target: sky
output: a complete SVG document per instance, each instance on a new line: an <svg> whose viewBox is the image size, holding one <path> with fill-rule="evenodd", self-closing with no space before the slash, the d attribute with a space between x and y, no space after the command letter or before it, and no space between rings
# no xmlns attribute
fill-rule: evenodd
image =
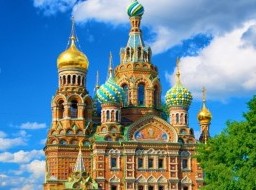
<svg viewBox="0 0 256 190"><path fill-rule="evenodd" d="M94 91L96 71L99 70L101 84L105 82L107 72L109 51L113 53L113 62L115 66L119 64L119 49L126 46L130 25L126 10L131 0L88 0L84 1L68 0L0 0L0 19L1 23L0 34L0 125L0 190L21 190L42 189L42 184L44 180L44 154L43 149L48 130L51 123L51 113L50 102L57 89L57 71L56 62L58 55L66 49L71 29L71 16L74 16L76 23L76 30L79 41L79 47L87 56L90 62L86 87L92 96ZM243 120L242 113L247 111L247 102L255 95L256 83L256 0L218 0L214 1L206 0L178 0L157 0L139 0L145 9L142 21L143 38L146 44L151 46L153 53L152 62L158 67L160 80L162 85L162 99L174 83L175 61L177 57L181 58L180 68L182 84L192 92L193 102L189 110L190 118L190 126L199 134L200 130L196 116L201 107L201 90L204 85L207 90L207 106L212 113L213 117L210 130L212 136L216 135L225 129L227 120Z"/></svg>

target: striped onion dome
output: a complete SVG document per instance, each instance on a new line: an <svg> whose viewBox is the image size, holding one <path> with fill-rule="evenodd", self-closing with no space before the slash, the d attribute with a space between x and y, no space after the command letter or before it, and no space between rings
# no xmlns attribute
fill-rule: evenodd
<svg viewBox="0 0 256 190"><path fill-rule="evenodd" d="M144 7L136 0L135 0L128 6L127 10L127 14L131 17L139 16L141 17L144 13Z"/></svg>

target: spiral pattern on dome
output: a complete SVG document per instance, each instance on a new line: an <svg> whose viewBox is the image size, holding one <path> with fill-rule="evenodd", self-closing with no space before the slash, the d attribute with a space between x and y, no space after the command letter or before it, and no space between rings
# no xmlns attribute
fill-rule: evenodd
<svg viewBox="0 0 256 190"><path fill-rule="evenodd" d="M178 83L168 91L167 92L165 98L166 96L166 102L168 106L168 107L173 106L181 106L185 108L188 108L190 105L192 101L192 96L190 91L182 86L180 83Z"/></svg>
<svg viewBox="0 0 256 190"><path fill-rule="evenodd" d="M113 77L109 77L109 79L104 83L106 84L101 85L99 89L98 89L96 94L100 103L119 103L123 102L124 98L124 93L123 88L117 85Z"/></svg>
<svg viewBox="0 0 256 190"><path fill-rule="evenodd" d="M144 13L144 7L136 0L134 1L128 6L127 10L127 14L131 17L138 16L142 16Z"/></svg>

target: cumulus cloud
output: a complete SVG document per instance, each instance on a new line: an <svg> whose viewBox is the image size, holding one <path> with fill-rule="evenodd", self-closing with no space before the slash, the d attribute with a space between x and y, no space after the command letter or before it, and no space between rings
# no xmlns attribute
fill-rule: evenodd
<svg viewBox="0 0 256 190"><path fill-rule="evenodd" d="M43 160L36 160L38 159L34 160L29 163L20 165L19 170L15 172L18 175L12 175L12 176L4 174L0 174L0 188L2 187L7 188L11 190L25 190L38 189L42 189L42 185L44 177L45 171L45 161ZM26 174L27 177L23 177L26 175L21 176L21 174Z"/></svg>
<svg viewBox="0 0 256 190"><path fill-rule="evenodd" d="M247 96L255 92L256 88L256 49L252 46L244 46L243 36L250 28L256 24L256 22L248 22L242 27L222 36L216 37L211 41L210 45L203 49L198 56L189 56L181 59L181 68L183 84L193 92L194 97L201 97L201 89L204 85L208 90L208 99L220 99L224 101L230 97L230 95L238 97ZM174 84L175 72L168 76L169 80Z"/></svg>
<svg viewBox="0 0 256 190"><path fill-rule="evenodd" d="M58 12L65 12L73 7L76 2L76 0L35 0L33 1L34 7L35 7L41 10L44 14L50 16L48 15L53 15L57 13Z"/></svg>
<svg viewBox="0 0 256 190"><path fill-rule="evenodd" d="M0 162L18 163L27 163L34 159L38 159L43 157L44 153L43 150L39 150L25 151L21 150L15 153L7 152L0 153Z"/></svg>
<svg viewBox="0 0 256 190"><path fill-rule="evenodd" d="M45 123L30 122L25 123L21 124L20 128L23 129L32 129L30 130L38 129L42 129L47 127Z"/></svg>
<svg viewBox="0 0 256 190"><path fill-rule="evenodd" d="M219 1L201 0L196 2L183 0L179 1L174 1L158 0L156 5L156 0L140 0L139 2L144 5L145 13L143 16L143 25L150 27L153 35L148 41L152 47L154 53L162 53L181 41L181 40L189 38L199 33L204 33L216 35L221 35L231 31L236 28L241 26L245 21L256 17L256 10L255 1L253 0L242 1L242 0L237 1L227 0L220 3ZM82 22L87 22L91 20L94 20L99 22L110 23L114 25L126 23L128 22L128 17L125 10L130 1L125 2L118 0L89 0L85 1L81 1L76 4L73 9L73 13L77 21Z"/></svg>
<svg viewBox="0 0 256 190"><path fill-rule="evenodd" d="M6 150L15 146L27 145L26 144L25 138L24 140L22 137L12 138L4 138L6 137L2 138L0 136L0 150Z"/></svg>
<svg viewBox="0 0 256 190"><path fill-rule="evenodd" d="M43 160L33 160L32 162L28 164L24 164L20 166L20 170L22 171L26 171L32 174L33 177L38 178L43 177L45 173L45 161Z"/></svg>

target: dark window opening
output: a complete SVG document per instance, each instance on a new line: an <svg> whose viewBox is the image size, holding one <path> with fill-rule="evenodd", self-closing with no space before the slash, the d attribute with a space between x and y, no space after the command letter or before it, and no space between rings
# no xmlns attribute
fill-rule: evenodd
<svg viewBox="0 0 256 190"><path fill-rule="evenodd" d="M187 159L183 159L182 162L182 167L183 169L187 169L188 167L188 160Z"/></svg>
<svg viewBox="0 0 256 190"><path fill-rule="evenodd" d="M176 117L176 124L180 123L179 122L179 114L177 112Z"/></svg>
<svg viewBox="0 0 256 190"><path fill-rule="evenodd" d="M78 76L78 85L82 85L80 84L81 82L81 76Z"/></svg>
<svg viewBox="0 0 256 190"><path fill-rule="evenodd" d="M143 168L143 158L138 158L138 168Z"/></svg>
<svg viewBox="0 0 256 190"><path fill-rule="evenodd" d="M64 112L64 104L63 106L64 101L62 99L60 102L59 100L58 107L58 118L61 119L63 118Z"/></svg>
<svg viewBox="0 0 256 190"><path fill-rule="evenodd" d="M163 159L159 159L158 162L158 168L161 169L163 168Z"/></svg>
<svg viewBox="0 0 256 190"><path fill-rule="evenodd" d="M144 187L140 185L138 188L138 190L144 190Z"/></svg>
<svg viewBox="0 0 256 190"><path fill-rule="evenodd" d="M111 168L116 168L117 166L117 158L113 158L112 156L111 161Z"/></svg>
<svg viewBox="0 0 256 190"><path fill-rule="evenodd" d="M145 104L145 85L143 84L139 84L138 87L138 105L140 106L144 106Z"/></svg>
<svg viewBox="0 0 256 190"><path fill-rule="evenodd" d="M72 80L72 84L75 84L76 82L76 77L77 76L73 75Z"/></svg>
<svg viewBox="0 0 256 190"><path fill-rule="evenodd" d="M164 190L164 186L160 186L159 185L158 190Z"/></svg>
<svg viewBox="0 0 256 190"><path fill-rule="evenodd" d="M119 121L118 117L119 119L119 113L120 112L116 111L116 121Z"/></svg>
<svg viewBox="0 0 256 190"><path fill-rule="evenodd" d="M183 187L183 190L188 190L188 187Z"/></svg>
<svg viewBox="0 0 256 190"><path fill-rule="evenodd" d="M71 76L69 74L67 78L67 83L70 84L71 80Z"/></svg>
<svg viewBox="0 0 256 190"><path fill-rule="evenodd" d="M117 186L113 185L111 185L111 190L117 190Z"/></svg>
<svg viewBox="0 0 256 190"><path fill-rule="evenodd" d="M108 122L110 119L110 114L109 110L107 110L106 114L106 118Z"/></svg>
<svg viewBox="0 0 256 190"><path fill-rule="evenodd" d="M150 158L148 160L148 168L153 168L153 160L154 159Z"/></svg>
<svg viewBox="0 0 256 190"><path fill-rule="evenodd" d="M128 91L128 85L125 84L121 87L123 87L125 97L124 98L124 106L128 106L129 103L128 100L129 102L128 97L129 97L128 94L129 96Z"/></svg>
<svg viewBox="0 0 256 190"><path fill-rule="evenodd" d="M148 190L154 190L154 186L150 186L149 185Z"/></svg>
<svg viewBox="0 0 256 190"><path fill-rule="evenodd" d="M71 118L77 118L78 108L78 104L76 100L72 100L71 102L70 109L70 114Z"/></svg>

